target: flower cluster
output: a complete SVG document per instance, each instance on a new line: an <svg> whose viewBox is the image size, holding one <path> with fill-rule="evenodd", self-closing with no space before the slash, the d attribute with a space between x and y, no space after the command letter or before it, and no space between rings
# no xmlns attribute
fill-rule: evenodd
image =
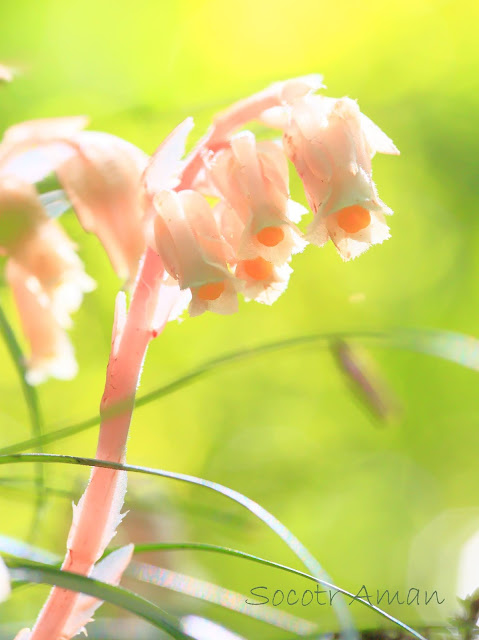
<svg viewBox="0 0 479 640"><path fill-rule="evenodd" d="M355 101L348 98L334 99L315 93L323 87L320 76L309 76L278 83L236 104L218 116L209 131L188 156L184 157L185 143L194 123L189 117L168 136L151 158L134 146L111 135L83 130L86 118L58 118L22 123L7 130L0 145L0 249L8 258L6 277L12 288L26 336L30 342L29 381L36 384L51 375L66 379L77 371L72 349L65 332L72 312L79 307L84 293L93 289L93 281L87 276L71 242L45 209L44 202L33 185L53 171L85 230L96 233L118 274L131 286L147 246L159 254L167 274L163 284L170 288L175 318L186 304L192 317L207 310L227 315L238 310L238 296L271 305L285 289L291 273L291 257L310 243L322 246L330 238L345 261L390 237L385 215L393 212L379 199L372 177L371 161L376 152L398 154L392 141L360 111ZM303 184L314 219L303 233L298 226L306 209L290 197L288 160L293 164ZM276 140L260 140L244 126L254 120L281 132Z"/></svg>
<svg viewBox="0 0 479 640"><path fill-rule="evenodd" d="M153 211L154 246L161 256L169 275L178 281L180 288L191 290L190 315L197 315L206 310L222 313L236 312L238 294L242 293L246 299L271 304L285 290L291 271L291 256L303 250L308 242L322 246L330 237L344 261L356 257L372 245L389 238L389 230L383 215L393 213L379 198L371 176L371 160L376 152L398 153L392 142L382 131L360 112L356 102L347 98L335 99L313 94L321 85L320 79L315 76L278 83L266 91L237 104L219 118L197 150L198 170L193 178L165 188L159 166L181 166L182 147L191 124L187 120L172 135L165 148L160 147L146 171L146 183ZM297 225L306 209L291 199L289 190L288 159L293 163L302 181L314 218L304 235ZM267 125L282 130L282 139L273 141L258 141L251 131L235 131L242 118L258 120Z"/></svg>

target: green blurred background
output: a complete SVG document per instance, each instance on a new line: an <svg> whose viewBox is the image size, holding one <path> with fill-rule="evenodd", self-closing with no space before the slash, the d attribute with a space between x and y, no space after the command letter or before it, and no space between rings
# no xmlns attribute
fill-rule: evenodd
<svg viewBox="0 0 479 640"><path fill-rule="evenodd" d="M328 95L356 97L363 111L391 136L401 151L401 157L377 156L373 172L382 198L396 212L391 221L392 239L351 263L342 263L331 244L321 250L311 247L294 259L290 287L273 307L242 303L239 314L227 318L209 314L171 326L150 348L140 390L149 391L210 358L232 350L306 333L416 327L442 328L479 336L477 159L479 155L479 49L477 45L478 3L416 0L391 1L227 0L157 2L153 0L19 0L2 4L0 61L20 68L21 76L1 91L0 122L2 129L22 119L83 113L91 115L91 128L115 133L151 153L176 123L193 114L199 137L216 110L279 79L314 72L324 73ZM387 349L372 352L402 406L400 420L383 427L354 396L328 351L310 347L275 354L236 366L136 411L127 453L129 462L200 475L238 489L273 512L314 552L337 583L356 592L363 583L372 589L437 589L447 602L439 607L385 607L391 613L410 623L443 621L454 611L459 555L463 543L479 526L477 373L434 358ZM262 525L233 506L198 489L140 476L130 478L130 514L117 541L197 540L230 546L299 566L285 546ZM49 382L38 389L47 428L69 425L97 412L109 349L114 298L119 284L96 238L84 235L71 212L62 219L79 246L87 270L99 283L76 316L73 336L81 371L73 382ZM306 589L308 584L242 561L188 553L160 557L158 563L245 593L255 586ZM31 436L18 380L6 349L0 344L0 442L3 446ZM279 637L273 629L217 607L203 608L191 599L155 590L148 595L168 610L201 612L253 638ZM23 538L28 534L34 502L28 483L25 492L0 487L0 534ZM35 542L62 554L71 516L70 500L51 496ZM47 590L36 587L21 591L0 610L0 620L31 622ZM46 470L48 485L79 494L88 472L50 464ZM50 452L94 455L95 429L48 447ZM334 628L332 611L297 605L286 610ZM355 603L350 610L361 627L383 622ZM32 469L3 467L2 475L26 476ZM2 300L17 328L7 290L1 289ZM293 180L293 196L305 202L298 182ZM105 606L103 615L119 615Z"/></svg>

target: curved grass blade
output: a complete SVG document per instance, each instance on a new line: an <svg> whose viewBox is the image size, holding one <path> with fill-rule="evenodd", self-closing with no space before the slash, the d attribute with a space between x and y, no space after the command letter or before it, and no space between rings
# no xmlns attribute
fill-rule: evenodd
<svg viewBox="0 0 479 640"><path fill-rule="evenodd" d="M403 628L420 640L426 640L420 634L374 605L360 599L349 592L335 585L327 578L320 576L325 574L318 562L294 535L276 518L257 503L251 500L242 494L221 484L184 474L135 465L126 465L88 458L51 454L17 454L8 456L0 456L0 464L31 462L42 460L46 463L57 463L87 466L94 466L110 468L177 480L212 490L240 504L260 519L280 537L303 563L308 570L314 575L305 574L298 572L297 574L315 581L319 584L338 591L344 595L364 604L389 620ZM286 566L271 562L269 566L284 567ZM251 560L256 556L249 556ZM341 605L346 606L343 600Z"/></svg>
<svg viewBox="0 0 479 640"><path fill-rule="evenodd" d="M51 565L57 564L61 562L61 558L48 551L8 536L0 535L0 554L6 554L10 556L35 562L39 562Z"/></svg>
<svg viewBox="0 0 479 640"><path fill-rule="evenodd" d="M54 585L67 589L86 594L119 607L149 622L158 628L166 632L176 640L192 640L191 636L182 632L175 621L170 621L171 616L149 601L123 588L114 586L77 574L64 571L46 564L29 561L24 559L7 556L5 559L13 581L26 582Z"/></svg>
<svg viewBox="0 0 479 640"><path fill-rule="evenodd" d="M228 530L232 527L241 527L245 525L247 516L245 513L226 513L208 505L200 504L193 500L178 498L173 502L165 494L162 498L162 503L165 508L212 522L218 527L226 528ZM0 477L0 494L8 500L21 499L28 502L32 500L32 493L29 487L35 480L30 477ZM132 509L149 512L156 507L157 502L150 497L129 491L125 501L126 510ZM77 492L70 490L46 485L44 489L46 496L72 501L76 501L78 497Z"/></svg>
<svg viewBox="0 0 479 640"><path fill-rule="evenodd" d="M160 543L140 544L135 546L134 554L157 551L177 551L186 550L212 552L248 560L271 568L275 568L305 578L323 586L327 587L333 591L337 591L350 598L351 602L356 601L372 609L377 613L410 633L420 640L424 640L423 636L407 625L378 607L331 583L328 583L320 579L291 567L244 552L229 548L205 543L196 543L184 542L182 543ZM132 568L127 570L128 575L135 577L139 577L140 573L134 564Z"/></svg>
<svg viewBox="0 0 479 640"><path fill-rule="evenodd" d="M25 376L26 370L24 364L24 355L12 329L4 312L0 304L0 330L7 348L17 371L20 381L24 398L28 411L31 429L34 439L38 441L40 452L42 451L43 430L37 394L35 388L28 384ZM30 541L34 540L35 535L38 530L38 526L45 503L46 499L45 488L45 480L43 466L40 461L35 467L36 500L36 504L28 537Z"/></svg>
<svg viewBox="0 0 479 640"><path fill-rule="evenodd" d="M272 342L252 348L229 353L206 362L184 375L150 392L138 397L135 404L137 408L190 385L228 366L279 351L313 345L329 349L331 344L339 340L359 341L372 347L395 348L421 353L450 361L471 369L479 371L479 339L457 333L438 330L419 330L410 329L379 332L356 332L313 334ZM75 424L0 449L0 455L9 455L53 443L80 433L99 424L99 416L97 415ZM121 411L120 405L115 410Z"/></svg>

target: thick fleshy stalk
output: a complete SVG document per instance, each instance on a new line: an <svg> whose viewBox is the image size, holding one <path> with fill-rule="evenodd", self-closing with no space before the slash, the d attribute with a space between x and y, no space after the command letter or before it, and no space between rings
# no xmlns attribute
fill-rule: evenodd
<svg viewBox="0 0 479 640"><path fill-rule="evenodd" d="M108 364L105 389L101 403L101 413L102 417L99 440L96 454L97 458L114 462L121 462L125 460L127 438L134 404L134 400L144 358L152 334L152 327L163 271L161 260L152 250L148 250L140 270L129 310L127 316L123 297L119 298L117 305L111 356ZM90 574L95 563L101 556L112 536L120 519L119 513L126 488L126 479L123 472L102 468L95 468L92 472L88 486L76 510L68 541L68 550L62 569L85 575ZM32 632L30 640L63 640L65 627L75 607L79 594L55 587L42 611ZM169 313L168 309L165 321L159 329L163 328Z"/></svg>

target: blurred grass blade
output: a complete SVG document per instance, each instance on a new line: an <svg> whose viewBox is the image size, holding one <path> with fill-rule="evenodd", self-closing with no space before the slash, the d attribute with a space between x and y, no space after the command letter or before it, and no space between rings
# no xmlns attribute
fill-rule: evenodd
<svg viewBox="0 0 479 640"><path fill-rule="evenodd" d="M240 514L226 513L217 508L198 503L192 500L177 498L173 504L165 493L162 497L163 506L176 512L183 512L198 518L202 518L210 522L213 521L218 526L228 529L232 527L242 527L246 522L247 515L242 512ZM0 477L0 494L10 500L19 498L28 501L32 501L32 493L29 487L35 480L30 477ZM125 503L127 510L132 509L149 512L157 506L157 498L129 491ZM45 485L45 495L70 501L76 501L78 497L78 492Z"/></svg>
<svg viewBox="0 0 479 640"><path fill-rule="evenodd" d="M394 346L399 348L418 352L433 356L456 363L464 367L479 371L479 340L475 337L450 331L440 330L420 330L410 329L408 330L398 330L392 334Z"/></svg>
<svg viewBox="0 0 479 640"><path fill-rule="evenodd" d="M95 619L94 623L88 631L88 640L167 640L169 636L155 628L150 624L141 619L130 616L123 616L116 618L103 617ZM18 632L19 628L25 628L32 622L28 620L0 624L0 636L1 640L10 640L14 638ZM82 640L83 636L76 636L74 640ZM287 640L292 640L290 636Z"/></svg>
<svg viewBox="0 0 479 640"><path fill-rule="evenodd" d="M30 561L20 558L6 557L5 560L11 574L12 581L25 582L53 585L92 596L98 599L117 606L149 622L158 628L164 631L177 640L192 640L190 636L181 631L176 621L170 621L172 617L154 604L143 598L127 590L80 575L67 572L45 564Z"/></svg>
<svg viewBox="0 0 479 640"><path fill-rule="evenodd" d="M5 314L0 304L0 331L18 374L28 412L31 429L34 438L38 443L39 450L42 451L42 443L43 436L42 423L37 394L35 388L28 384L25 377L26 371L24 363L24 355ZM28 538L31 542L37 533L42 511L45 503L45 480L43 466L40 461L35 467L36 503Z"/></svg>
<svg viewBox="0 0 479 640"><path fill-rule="evenodd" d="M277 610L270 606L252 607L245 603L247 599L245 595L219 586L213 583L198 579L191 576L145 563L132 563L125 574L140 581L148 583L217 605L247 616L268 624L302 636L312 632L318 628L316 624L288 613Z"/></svg>
<svg viewBox="0 0 479 640"><path fill-rule="evenodd" d="M371 347L396 348L422 353L460 364L465 367L479 371L479 340L473 337L451 332L435 330L416 330L412 329L381 332L355 332L306 335L265 344L258 347L233 352L207 362L171 382L137 398L135 404L136 408L140 407L201 380L207 375L220 372L223 367L229 366L272 353L312 345L322 348L330 348L331 344L338 340L359 342ZM97 415L80 422L45 434L41 437L35 437L0 449L0 455L12 454L52 443L75 435L99 424L99 416ZM117 412L122 407L116 407Z"/></svg>
<svg viewBox="0 0 479 640"><path fill-rule="evenodd" d="M6 554L27 560L49 564L56 564L61 562L61 558L50 552L11 537L0 535L0 554Z"/></svg>
<svg viewBox="0 0 479 640"><path fill-rule="evenodd" d="M36 481L35 478L27 477L23 478L15 477L8 478L0 477L0 492L9 499L8 493L12 494L18 498L31 502L32 498L36 500L36 496L33 497L30 485ZM43 490L46 497L51 496L67 499L71 501L76 500L78 496L76 492L45 485Z"/></svg>
<svg viewBox="0 0 479 640"><path fill-rule="evenodd" d="M260 519L280 537L303 563L310 572L315 575L310 575L274 562L262 560L248 554L243 554L256 561L289 571L337 591L348 597L352 598L370 608L390 621L406 630L420 640L426 640L420 634L408 626L369 602L358 599L351 593L333 584L325 574L316 560L295 536L276 518L257 503L236 491L214 482L183 474L134 465L126 465L88 458L51 454L17 454L8 456L0 456L0 464L22 463L42 460L46 463L57 463L87 466L94 466L122 470L149 475L168 478L206 488L221 494L243 506ZM344 600L341 600L342 605L346 606ZM325 577L320 577L318 573Z"/></svg>

